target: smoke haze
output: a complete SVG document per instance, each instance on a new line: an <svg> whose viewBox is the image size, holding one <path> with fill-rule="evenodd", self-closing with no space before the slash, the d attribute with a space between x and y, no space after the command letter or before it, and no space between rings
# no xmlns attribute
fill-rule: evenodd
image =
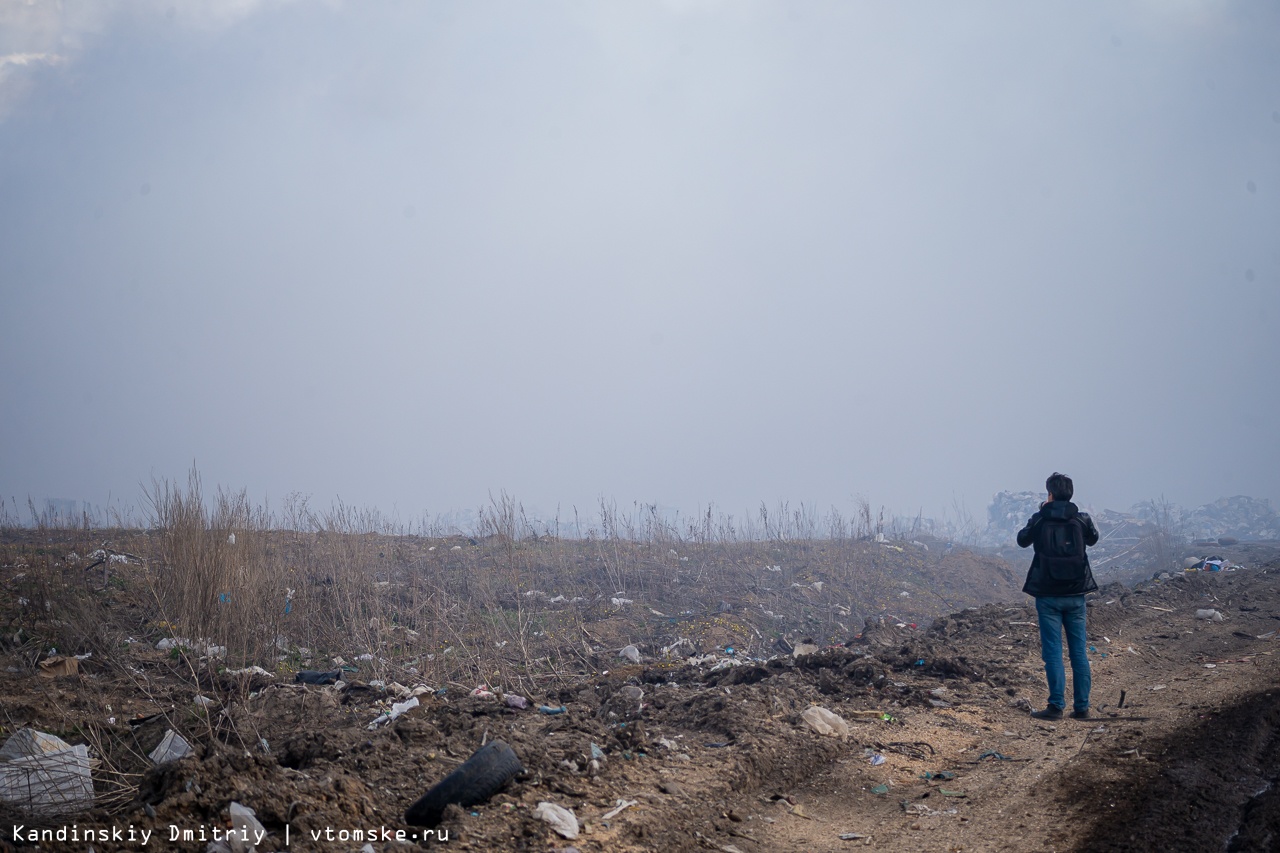
<svg viewBox="0 0 1280 853"><path fill-rule="evenodd" d="M0 4L0 493L137 503L140 481L182 477L195 461L205 478L274 502L295 491L410 517L479 505L503 489L543 515L592 508L601 497L694 511L710 503L732 512L782 500L850 510L857 495L900 512L942 515L959 505L979 516L998 489L1039 489L1053 469L1073 475L1081 503L1119 508L1160 495L1189 507L1235 493L1278 499L1280 247L1280 6L1217 2L878 4L751 2L406 4L242 2Z"/></svg>

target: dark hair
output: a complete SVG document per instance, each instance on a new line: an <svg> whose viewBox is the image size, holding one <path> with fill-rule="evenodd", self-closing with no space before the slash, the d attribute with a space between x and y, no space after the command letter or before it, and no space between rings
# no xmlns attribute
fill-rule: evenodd
<svg viewBox="0 0 1280 853"><path fill-rule="evenodd" d="M1055 471L1046 481L1046 486L1047 490L1054 500L1069 501L1073 495L1073 483L1071 478Z"/></svg>

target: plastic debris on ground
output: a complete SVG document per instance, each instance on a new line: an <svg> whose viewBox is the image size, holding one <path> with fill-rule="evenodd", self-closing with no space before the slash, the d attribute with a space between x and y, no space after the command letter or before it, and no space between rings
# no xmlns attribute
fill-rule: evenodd
<svg viewBox="0 0 1280 853"><path fill-rule="evenodd" d="M394 703L388 713L380 715L367 725L367 729L372 731L381 725L389 723L393 721L411 709L419 706L419 701L417 697L413 697L406 701L398 703Z"/></svg>
<svg viewBox="0 0 1280 853"><path fill-rule="evenodd" d="M871 793L878 795L887 795L889 791L889 786L886 784L882 784L874 786L870 789Z"/></svg>
<svg viewBox="0 0 1280 853"><path fill-rule="evenodd" d="M637 664L641 662L641 655L637 647L629 644L619 651L620 656L632 662Z"/></svg>
<svg viewBox="0 0 1280 853"><path fill-rule="evenodd" d="M630 701L639 703L643 700L644 692L640 687L633 685L625 685L618 689L618 695Z"/></svg>
<svg viewBox="0 0 1280 853"><path fill-rule="evenodd" d="M180 735L169 728L159 744L149 755L150 760L158 765L180 760L192 752L190 744Z"/></svg>
<svg viewBox="0 0 1280 853"><path fill-rule="evenodd" d="M156 645L156 649L163 651L171 651L175 649L184 648L191 650L202 656L213 657L224 657L227 651L226 647L213 644L211 641L205 640L193 641L187 638L178 637L160 639Z"/></svg>
<svg viewBox="0 0 1280 853"><path fill-rule="evenodd" d="M249 853L256 850L263 842L267 833L262 824L257 820L255 810L233 801L228 808L231 827L224 838L210 843L206 853Z"/></svg>
<svg viewBox="0 0 1280 853"><path fill-rule="evenodd" d="M556 707L545 705L539 705L537 710L542 714L551 715L559 715L567 712L567 706L563 705Z"/></svg>
<svg viewBox="0 0 1280 853"><path fill-rule="evenodd" d="M550 802L542 801L538 805L533 815L548 823L555 832L568 839L575 839L579 833L579 826L577 818L571 810Z"/></svg>
<svg viewBox="0 0 1280 853"><path fill-rule="evenodd" d="M618 799L616 807L601 816L601 820L610 820L628 808L639 804L639 800L630 800Z"/></svg>
<svg viewBox="0 0 1280 853"><path fill-rule="evenodd" d="M1198 619L1219 622L1223 621L1223 614L1219 611L1215 609L1197 609L1195 613L1195 618Z"/></svg>
<svg viewBox="0 0 1280 853"><path fill-rule="evenodd" d="M9 738L0 749L0 802L13 807L23 814L37 817L76 813L93 808L94 797L88 749L84 744L72 746L56 736L27 728L19 731Z"/></svg>
<svg viewBox="0 0 1280 853"><path fill-rule="evenodd" d="M522 696L514 694L506 694L504 698L504 702L509 707L517 709L526 709L528 706L528 700Z"/></svg>
<svg viewBox="0 0 1280 853"><path fill-rule="evenodd" d="M850 730L846 721L838 715L826 708L814 705L808 708L801 715L802 719L813 729L821 735L830 736L837 736L847 740Z"/></svg>

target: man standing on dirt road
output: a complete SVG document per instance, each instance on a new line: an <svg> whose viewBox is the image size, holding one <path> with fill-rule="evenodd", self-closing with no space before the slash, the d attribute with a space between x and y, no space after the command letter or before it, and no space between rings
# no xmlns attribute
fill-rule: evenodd
<svg viewBox="0 0 1280 853"><path fill-rule="evenodd" d="M1034 556L1023 588L1024 592L1035 597L1042 651L1049 691L1046 709L1031 714L1035 719L1061 720L1065 707L1065 674L1063 661L1062 636L1065 629L1072 671L1073 703L1072 718L1083 719L1089 717L1091 677L1087 651L1085 594L1097 590L1085 548L1097 544L1099 534L1091 518L1071 502L1073 487L1072 479L1055 471L1046 481L1048 498L1017 535L1017 544L1023 548L1034 545Z"/></svg>

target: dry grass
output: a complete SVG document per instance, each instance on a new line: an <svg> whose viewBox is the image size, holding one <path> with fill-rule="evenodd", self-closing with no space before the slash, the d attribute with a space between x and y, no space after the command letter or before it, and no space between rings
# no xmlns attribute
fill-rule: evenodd
<svg viewBox="0 0 1280 853"><path fill-rule="evenodd" d="M293 494L280 515L223 489L209 497L194 469L184 484L158 481L145 493L150 510L147 530L97 529L90 525L17 527L0 514L0 560L13 567L18 560L30 568L17 585L47 612L26 611L21 630L7 638L33 661L53 645L107 661L129 640L181 639L184 654L198 656L215 647L229 670L255 665L286 675L299 668L329 668L336 657L359 667L361 678L475 685L482 682L523 689L602 668L627 642L645 646L647 656L676 639L718 636L749 653L769 654L782 634L840 642L858 631L865 616L889 612L914 621L968 602L963 579L947 582L939 554L908 543L921 533L887 521L864 500L855 519L783 503L743 519L710 511L685 520L664 517L654 506L638 504L627 510L603 501L594 520L544 523L530 519L519 502L504 493L492 498L469 533L416 535L375 512L339 504L318 513ZM881 547L871 538L886 533L900 544Z"/></svg>

